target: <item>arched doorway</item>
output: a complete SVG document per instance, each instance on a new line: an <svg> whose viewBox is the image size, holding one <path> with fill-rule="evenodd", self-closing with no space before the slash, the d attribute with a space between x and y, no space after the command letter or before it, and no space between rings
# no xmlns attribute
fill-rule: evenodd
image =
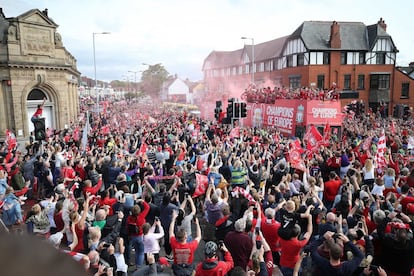
<svg viewBox="0 0 414 276"><path fill-rule="evenodd" d="M31 118L33 114L34 114L36 110L38 105L42 103L44 98L46 98L46 100L45 104L43 108L43 113L42 117L46 118L45 119L45 122L46 128L53 128L54 124L53 108L53 103L50 99L50 98L46 93L41 90L37 88L33 88L30 92L27 97L27 118L28 122L29 132L32 132L34 129L33 123L31 122Z"/></svg>

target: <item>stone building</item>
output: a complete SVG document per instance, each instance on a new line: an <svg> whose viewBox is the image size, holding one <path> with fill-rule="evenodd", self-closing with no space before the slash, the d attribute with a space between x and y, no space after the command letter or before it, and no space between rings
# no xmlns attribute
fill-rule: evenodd
<svg viewBox="0 0 414 276"><path fill-rule="evenodd" d="M13 130L19 140L28 137L34 128L30 120L38 105L46 98L43 114L47 128L62 129L77 117L79 111L78 88L78 81L80 77L80 73L77 69L75 57L64 47L61 36L57 31L58 26L48 15L47 9L43 11L32 9L16 17L6 17L0 7L0 133L0 137L4 137L6 129Z"/></svg>

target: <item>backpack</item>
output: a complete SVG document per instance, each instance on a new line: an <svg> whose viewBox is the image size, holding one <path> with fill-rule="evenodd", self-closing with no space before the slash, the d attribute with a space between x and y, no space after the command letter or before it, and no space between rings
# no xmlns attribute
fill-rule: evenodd
<svg viewBox="0 0 414 276"><path fill-rule="evenodd" d="M140 226L136 225L136 223L128 223L127 226L127 231L128 235L134 235L139 234L140 230Z"/></svg>
<svg viewBox="0 0 414 276"><path fill-rule="evenodd" d="M14 190L21 190L26 186L25 181L21 172L20 171L14 175L11 180L11 186L12 186Z"/></svg>

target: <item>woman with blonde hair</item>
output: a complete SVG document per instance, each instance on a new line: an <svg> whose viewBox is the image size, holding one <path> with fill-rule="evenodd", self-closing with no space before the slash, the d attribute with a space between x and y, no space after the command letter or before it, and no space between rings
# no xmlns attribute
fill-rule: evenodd
<svg viewBox="0 0 414 276"><path fill-rule="evenodd" d="M392 189L396 188L396 174L394 169L392 168L387 168L385 175L383 176L384 184L385 189Z"/></svg>
<svg viewBox="0 0 414 276"><path fill-rule="evenodd" d="M370 189L371 190L375 181L375 166L373 160L370 158L366 160L363 169L362 167L363 177L363 184L368 186Z"/></svg>

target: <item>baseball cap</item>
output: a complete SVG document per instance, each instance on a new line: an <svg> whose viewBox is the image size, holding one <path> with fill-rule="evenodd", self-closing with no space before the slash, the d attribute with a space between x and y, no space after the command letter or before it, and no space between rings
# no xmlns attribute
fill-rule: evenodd
<svg viewBox="0 0 414 276"><path fill-rule="evenodd" d="M170 264L166 257L160 257L159 260L159 264L161 265L168 266L169 268Z"/></svg>

